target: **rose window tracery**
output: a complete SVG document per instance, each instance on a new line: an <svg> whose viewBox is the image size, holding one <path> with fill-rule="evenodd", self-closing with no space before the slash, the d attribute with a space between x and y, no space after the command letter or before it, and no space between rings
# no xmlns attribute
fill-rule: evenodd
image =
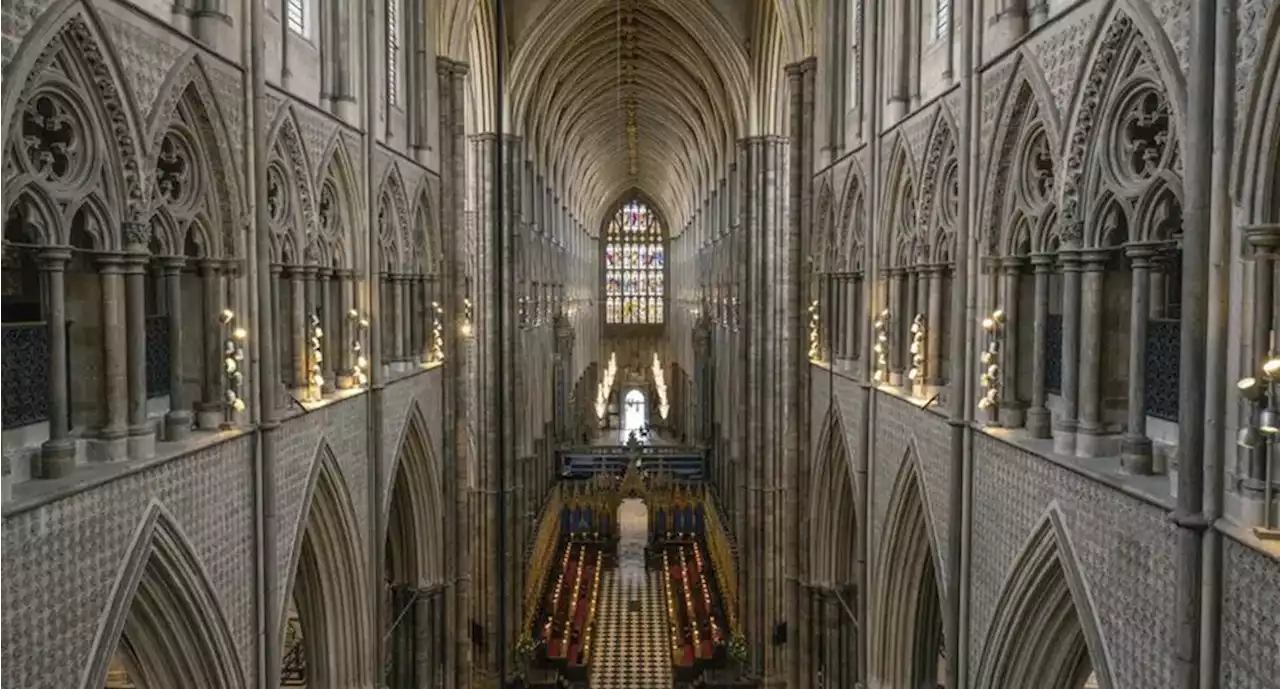
<svg viewBox="0 0 1280 689"><path fill-rule="evenodd" d="M194 158L189 148L177 137L168 133L162 140L156 164L156 192L162 201L172 206L189 206L194 200L196 187L192 162Z"/></svg>
<svg viewBox="0 0 1280 689"><path fill-rule="evenodd" d="M272 165L267 168L267 187L266 200L268 215L273 224L279 224L284 221L287 211L287 197L285 176L278 166Z"/></svg>
<svg viewBox="0 0 1280 689"><path fill-rule="evenodd" d="M29 100L23 113L22 134L24 152L33 173L46 180L67 183L74 183L86 167L88 148L82 140L83 128L70 102L55 94L46 92L37 94Z"/></svg>
<svg viewBox="0 0 1280 689"><path fill-rule="evenodd" d="M939 203L939 213L941 225L950 226L958 216L960 203L960 197L958 183L958 166L955 160L951 160L947 165L943 172Z"/></svg>
<svg viewBox="0 0 1280 689"><path fill-rule="evenodd" d="M338 209L336 192L332 184L326 180L321 189L318 213L319 225L323 234L328 237L332 237L336 230Z"/></svg>
<svg viewBox="0 0 1280 689"><path fill-rule="evenodd" d="M1053 161L1047 137L1043 128L1036 128L1028 137L1021 163L1021 182L1023 194L1027 201L1036 206L1043 205L1049 197L1054 182Z"/></svg>
<svg viewBox="0 0 1280 689"><path fill-rule="evenodd" d="M1119 176L1126 181L1140 181L1150 179L1156 171L1168 165L1167 157L1170 151L1170 105L1161 93L1153 87L1144 87L1134 92L1120 105L1112 150L1116 152Z"/></svg>

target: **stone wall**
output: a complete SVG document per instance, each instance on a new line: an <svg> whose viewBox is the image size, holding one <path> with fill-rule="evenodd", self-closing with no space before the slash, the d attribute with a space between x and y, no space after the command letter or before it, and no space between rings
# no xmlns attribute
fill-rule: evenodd
<svg viewBox="0 0 1280 689"><path fill-rule="evenodd" d="M31 688L78 686L91 659L114 652L116 640L106 635L113 606L126 611L133 592L119 589L126 562L151 545L137 539L152 510L159 510L172 520L215 593L249 685L254 686L254 644L253 591L255 586L253 478L255 435L228 431L202 448L179 456L126 467L101 480L87 476L45 500L19 500L5 506L3 552L5 564L4 657L6 682ZM332 452L359 523L349 525L354 543L367 544L369 529L367 477L368 394L359 394L286 419L277 432L275 464L279 560L273 569L279 591L290 591L305 514L323 455ZM440 369L436 368L391 382L384 390L383 459L389 469L396 458L410 412L421 416L435 463L441 458ZM391 476L378 497L384 506Z"/></svg>

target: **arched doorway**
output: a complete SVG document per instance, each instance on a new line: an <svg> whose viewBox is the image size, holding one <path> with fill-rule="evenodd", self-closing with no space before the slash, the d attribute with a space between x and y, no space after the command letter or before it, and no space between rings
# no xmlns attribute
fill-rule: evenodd
<svg viewBox="0 0 1280 689"><path fill-rule="evenodd" d="M624 397L622 420L622 430L626 432L642 430L647 424L647 401L646 396L640 389L630 389Z"/></svg>

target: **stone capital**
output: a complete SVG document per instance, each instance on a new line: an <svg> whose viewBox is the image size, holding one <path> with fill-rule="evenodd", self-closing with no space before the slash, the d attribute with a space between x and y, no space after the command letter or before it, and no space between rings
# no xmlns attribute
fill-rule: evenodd
<svg viewBox="0 0 1280 689"><path fill-rule="evenodd" d="M155 259L166 275L178 274L186 265L187 261L186 257L182 256L162 256Z"/></svg>
<svg viewBox="0 0 1280 689"><path fill-rule="evenodd" d="M145 247L149 244L150 234L147 224L139 222L127 221L122 224L122 233L124 240L126 246L140 246Z"/></svg>
<svg viewBox="0 0 1280 689"><path fill-rule="evenodd" d="M1011 256L1005 256L1000 259L1000 265L1005 273L1017 273L1029 262L1027 256L1016 255Z"/></svg>
<svg viewBox="0 0 1280 689"><path fill-rule="evenodd" d="M1052 253L1035 253L1030 255L1029 259L1036 272L1049 272L1057 259L1056 255Z"/></svg>
<svg viewBox="0 0 1280 689"><path fill-rule="evenodd" d="M1130 259L1135 267L1149 267L1151 264L1151 259L1159 253L1161 248L1160 244L1146 243L1131 243L1124 246L1124 255Z"/></svg>
<svg viewBox="0 0 1280 689"><path fill-rule="evenodd" d="M94 255L95 261L99 267L101 272L120 272L130 254L115 252L102 252Z"/></svg>
<svg viewBox="0 0 1280 689"><path fill-rule="evenodd" d="M52 271L60 271L64 270L66 265L72 258L72 248L61 246L45 246L37 250L36 256L38 264L40 270Z"/></svg>
<svg viewBox="0 0 1280 689"><path fill-rule="evenodd" d="M1099 272L1103 271L1112 254L1112 249L1089 249L1081 252L1081 259L1085 272Z"/></svg>
<svg viewBox="0 0 1280 689"><path fill-rule="evenodd" d="M1280 223L1271 223L1245 226L1242 230L1248 243L1259 253L1275 253L1280 252Z"/></svg>

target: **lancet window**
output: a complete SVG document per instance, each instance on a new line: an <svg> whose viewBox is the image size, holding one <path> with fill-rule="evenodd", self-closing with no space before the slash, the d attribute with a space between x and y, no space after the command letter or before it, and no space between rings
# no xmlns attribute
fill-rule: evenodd
<svg viewBox="0 0 1280 689"><path fill-rule="evenodd" d="M660 221L652 209L638 201L629 201L621 206L607 227L604 252L606 308L606 322L610 324L660 324L664 322L666 247L665 234Z"/></svg>

